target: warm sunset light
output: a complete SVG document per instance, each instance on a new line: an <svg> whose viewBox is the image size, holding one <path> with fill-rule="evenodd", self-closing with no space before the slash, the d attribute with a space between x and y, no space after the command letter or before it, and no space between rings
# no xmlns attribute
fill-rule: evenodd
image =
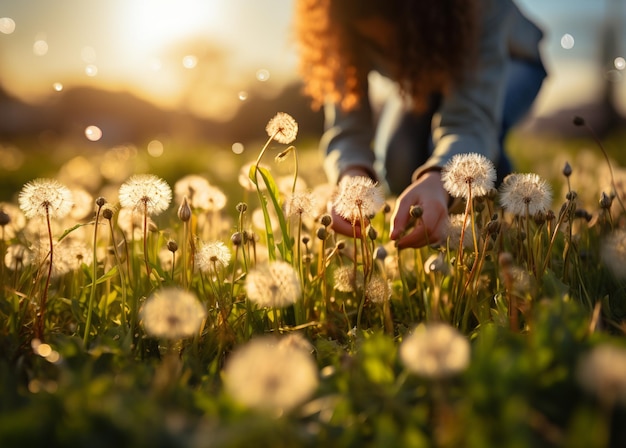
<svg viewBox="0 0 626 448"><path fill-rule="evenodd" d="M264 91L269 95L281 84L294 78L295 56L289 37L291 8L280 0L259 3L249 1L227 2L215 0L116 0L86 3L78 0L67 0L62 8L47 2L31 2L7 1L0 8L0 84L10 92L28 101L39 100L53 93L80 85L131 92L160 106L182 108L201 116L227 118L241 103L240 91L250 92L261 83Z"/></svg>

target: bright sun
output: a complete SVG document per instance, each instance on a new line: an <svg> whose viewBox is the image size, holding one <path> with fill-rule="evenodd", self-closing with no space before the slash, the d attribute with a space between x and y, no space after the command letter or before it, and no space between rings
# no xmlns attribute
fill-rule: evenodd
<svg viewBox="0 0 626 448"><path fill-rule="evenodd" d="M130 36L128 43L134 51L147 52L158 51L178 40L198 34L211 28L214 24L219 23L220 11L220 0L131 0L124 4L124 10L123 15L125 23L125 29L129 30Z"/></svg>

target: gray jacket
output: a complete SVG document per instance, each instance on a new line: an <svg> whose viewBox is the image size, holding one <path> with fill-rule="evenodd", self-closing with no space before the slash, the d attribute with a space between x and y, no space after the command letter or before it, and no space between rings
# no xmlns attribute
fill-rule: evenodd
<svg viewBox="0 0 626 448"><path fill-rule="evenodd" d="M509 58L518 58L541 63L538 45L543 35L541 30L524 16L511 0L482 0L484 10L478 50L479 54L475 72L444 98L432 122L433 152L425 164L414 173L414 179L426 171L440 168L455 155L461 153L480 153L494 161L499 153L498 141L500 118L505 86L507 62ZM337 104L325 105L325 131L320 144L326 155L324 166L330 182L336 182L346 169L356 167L364 168L375 178L374 166L375 156L371 147L375 132L371 109L366 91L357 107L348 112L341 111ZM384 75L377 62L373 61L373 67Z"/></svg>

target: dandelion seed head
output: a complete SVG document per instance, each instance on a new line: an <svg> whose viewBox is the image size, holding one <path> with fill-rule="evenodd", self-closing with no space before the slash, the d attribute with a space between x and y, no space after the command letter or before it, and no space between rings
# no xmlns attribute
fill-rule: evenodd
<svg viewBox="0 0 626 448"><path fill-rule="evenodd" d="M458 154L451 158L444 166L441 173L442 182L445 189L451 196L468 199L471 193L472 198L485 196L494 186L496 178L496 171L494 165L489 159L482 155L474 153L469 153L465 154Z"/></svg>
<svg viewBox="0 0 626 448"><path fill-rule="evenodd" d="M169 206L172 198L172 192L167 182L155 175L149 174L140 174L132 176L120 186L119 193L119 200L122 207L132 208L148 215L154 216L159 214L166 210Z"/></svg>
<svg viewBox="0 0 626 448"><path fill-rule="evenodd" d="M594 395L602 402L607 404L619 403L626 406L626 373L626 349L606 343L595 347L581 357L577 366L576 372L576 376L579 383L586 391Z"/></svg>
<svg viewBox="0 0 626 448"><path fill-rule="evenodd" d="M141 322L146 333L152 337L175 340L193 336L198 331L206 313L205 309L195 295L188 291L173 287L170 287L155 291L145 302L140 311Z"/></svg>
<svg viewBox="0 0 626 448"><path fill-rule="evenodd" d="M55 218L62 218L68 215L73 205L72 195L70 190L58 181L54 179L39 178L25 184L19 194L18 199L19 207L27 218L32 218L37 216Z"/></svg>
<svg viewBox="0 0 626 448"><path fill-rule="evenodd" d="M54 240L53 247L54 251L53 254L51 274L51 278L58 278L70 272L76 263L74 256L68 249L68 245L55 241ZM37 264L42 272L46 272L49 268L50 264L50 246L49 241L43 237L34 243L32 249L35 263Z"/></svg>
<svg viewBox="0 0 626 448"><path fill-rule="evenodd" d="M601 258L606 266L616 277L621 279L626 278L626 230L622 229L616 229L609 234L604 240L601 245Z"/></svg>
<svg viewBox="0 0 626 448"><path fill-rule="evenodd" d="M9 221L2 226L5 240L10 240L14 238L20 230L22 230L26 225L26 218L23 212L18 207L13 204L4 202L0 202L0 209L5 215L5 221Z"/></svg>
<svg viewBox="0 0 626 448"><path fill-rule="evenodd" d="M373 276L368 282L365 290L365 294L368 300L374 303L380 304L388 301L391 297L392 292L390 287L389 282L380 276Z"/></svg>
<svg viewBox="0 0 626 448"><path fill-rule="evenodd" d="M407 369L414 374L428 378L446 378L460 373L468 367L470 360L470 345L468 340L456 329L450 325L438 322L434 322L418 326L413 333L407 336L400 345L399 352L401 360Z"/></svg>
<svg viewBox="0 0 626 448"><path fill-rule="evenodd" d="M285 144L290 144L296 139L298 131L298 125L294 118L288 114L283 112L279 112L267 123L266 128L267 135L280 143Z"/></svg>
<svg viewBox="0 0 626 448"><path fill-rule="evenodd" d="M341 292L353 292L357 289L362 288L363 284L363 271L357 270L355 281L354 265L344 265L336 268L333 272L333 279L334 289Z"/></svg>
<svg viewBox="0 0 626 448"><path fill-rule="evenodd" d="M79 239L69 237L62 240L55 248L54 258L56 263L62 263L67 266L68 271L75 271L81 269L83 264L90 266L93 261L93 251L89 248L85 242Z"/></svg>
<svg viewBox="0 0 626 448"><path fill-rule="evenodd" d="M500 187L500 203L506 210L518 216L526 215L527 211L530 217L534 216L538 212L547 212L552 204L552 193L550 187L546 181L536 174L532 173L514 173L507 176Z"/></svg>
<svg viewBox="0 0 626 448"><path fill-rule="evenodd" d="M25 267L30 266L33 260L33 255L31 251L25 246L21 244L13 244L7 247L4 259L5 266L12 271L16 271L20 269Z"/></svg>
<svg viewBox="0 0 626 448"><path fill-rule="evenodd" d="M118 213L117 222L118 227L122 230L128 239L142 239L144 220L142 212L133 208L121 208ZM156 226L149 216L147 222L148 228Z"/></svg>
<svg viewBox="0 0 626 448"><path fill-rule="evenodd" d="M215 273L215 269L226 268L230 262L231 258L231 253L227 246L221 241L215 241L213 242L205 243L201 244L200 248L196 254L195 258L196 266L201 272L206 272Z"/></svg>
<svg viewBox="0 0 626 448"><path fill-rule="evenodd" d="M445 226L445 234L448 239L449 248L458 248L460 244L461 234L463 230L463 227L465 227L463 243L464 247L473 247L473 238L470 229L470 218L465 220L465 214L451 214Z"/></svg>
<svg viewBox="0 0 626 448"><path fill-rule="evenodd" d="M335 211L343 218L351 222L355 222L359 220L363 217L372 216L382 209L385 204L384 195L382 189L371 179L367 177L361 176L350 177L346 176L341 179L338 188L338 192L333 204Z"/></svg>
<svg viewBox="0 0 626 448"><path fill-rule="evenodd" d="M253 340L235 350L227 360L223 371L225 388L226 392L236 401L250 408L263 411L274 411L279 415L287 413L308 400L318 387L319 379L317 366L312 356L304 350L290 344L284 344L271 337L261 337Z"/></svg>
<svg viewBox="0 0 626 448"><path fill-rule="evenodd" d="M299 280L295 270L289 263L282 261L275 261L267 264L259 265L247 274L245 285L249 300L262 307L270 307L281 308L295 303L301 297L301 288Z"/></svg>
<svg viewBox="0 0 626 448"><path fill-rule="evenodd" d="M309 192L297 192L290 196L289 196L285 203L286 217L297 217L312 216L315 208L315 197Z"/></svg>

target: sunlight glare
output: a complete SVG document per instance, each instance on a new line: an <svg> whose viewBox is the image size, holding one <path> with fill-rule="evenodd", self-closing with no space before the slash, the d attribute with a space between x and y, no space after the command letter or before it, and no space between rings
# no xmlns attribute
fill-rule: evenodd
<svg viewBox="0 0 626 448"><path fill-rule="evenodd" d="M175 2L171 0L128 0L124 6L124 10L120 12L120 17L124 19L123 29L128 30L132 34L125 37L124 41L133 46L135 50L147 52L160 51L169 46L174 42L204 32L211 27L211 21L218 21L220 16L221 2L217 0L179 0Z"/></svg>
<svg viewBox="0 0 626 448"><path fill-rule="evenodd" d="M14 20L8 17L2 17L4 18L0 18L0 33L7 34L12 34L15 30L16 25Z"/></svg>
<svg viewBox="0 0 626 448"><path fill-rule="evenodd" d="M60 92L62 91L64 87L62 83L58 82L54 82L52 86L53 88L56 92Z"/></svg>

